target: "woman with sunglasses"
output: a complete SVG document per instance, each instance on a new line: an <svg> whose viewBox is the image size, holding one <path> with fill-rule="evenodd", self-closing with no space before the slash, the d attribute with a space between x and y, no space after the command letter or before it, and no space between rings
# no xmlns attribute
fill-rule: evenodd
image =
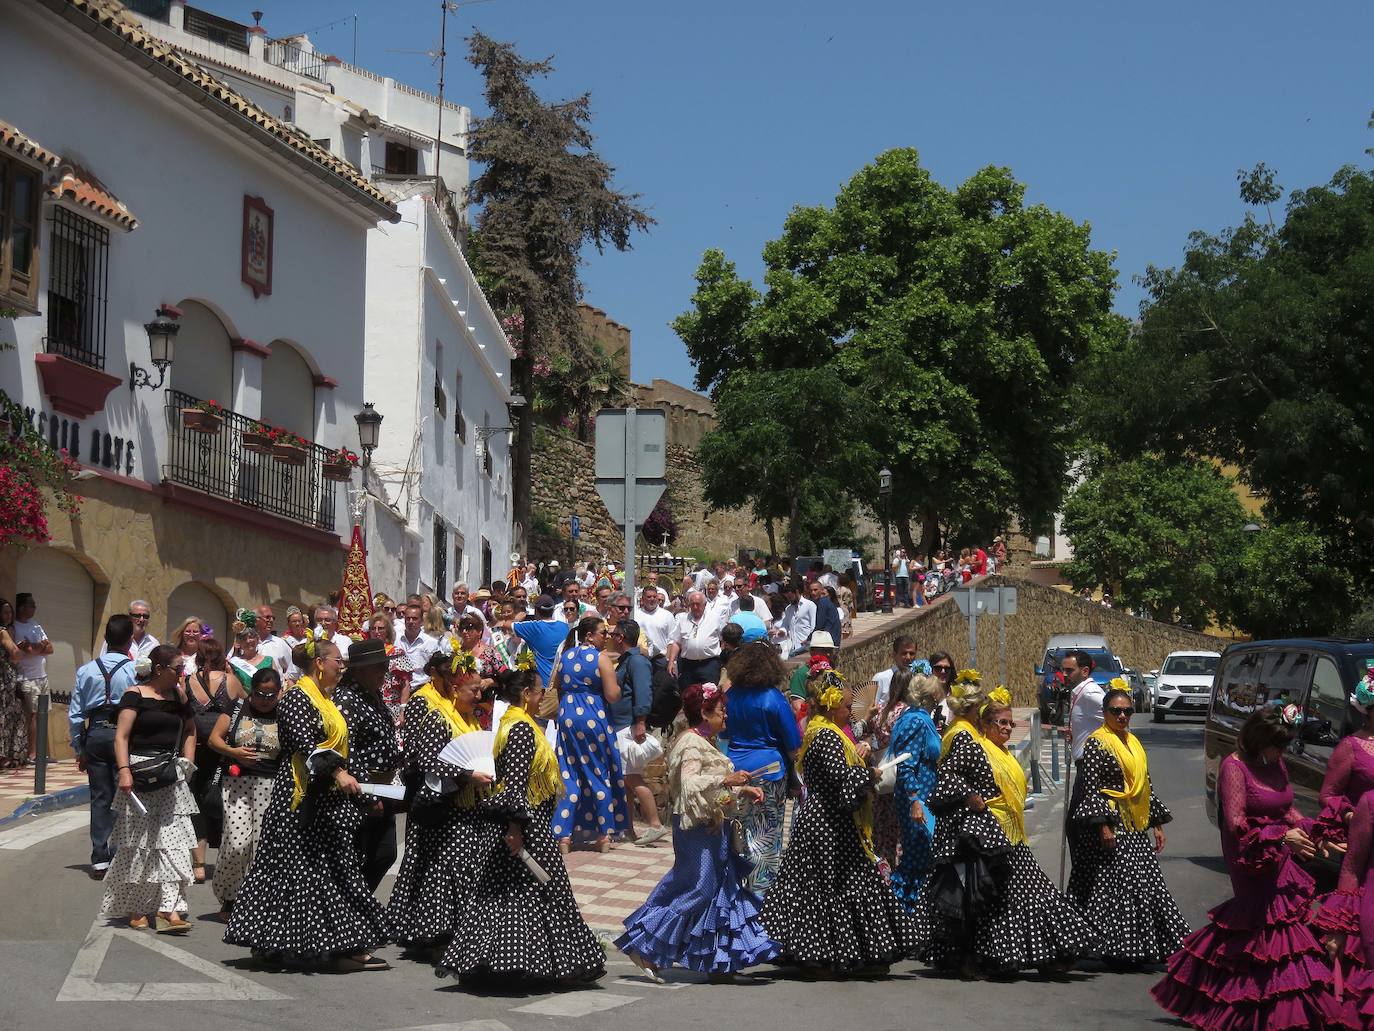
<svg viewBox="0 0 1374 1031"><path fill-rule="evenodd" d="M1038 865L1028 843L1024 814L1027 784L1020 762L1005 748L1014 727L1010 693L1001 686L984 697L976 708L977 734L954 730L929 805L937 817L934 867L917 898L916 914L922 929L922 959L938 967L955 970L966 980L1015 977L1023 969L1033 968L1047 976L1061 976L1079 956L1092 949L1097 939L1094 930L1069 899L1059 892ZM981 691L966 687L953 696L967 706ZM963 709L954 726L959 728L976 713Z"/></svg>
<svg viewBox="0 0 1374 1031"><path fill-rule="evenodd" d="M935 652L928 657L931 673L943 687L945 697L933 713L937 728L943 732L955 719L954 713L950 700L950 696L956 672L954 661L947 652Z"/></svg>
<svg viewBox="0 0 1374 1031"><path fill-rule="evenodd" d="M1164 881L1158 857L1166 845L1163 827L1173 816L1153 792L1144 747L1128 728L1135 704L1123 681L1113 684L1103 700L1104 724L1089 737L1077 766L1081 788L1068 822L1075 860L1068 892L1097 928L1102 939L1098 955L1114 970L1133 970L1146 963L1161 963L1174 953L1189 930Z"/></svg>
<svg viewBox="0 0 1374 1031"><path fill-rule="evenodd" d="M559 694L557 757L567 793L555 810L552 828L563 852L570 851L575 831L595 840L597 851L609 852L611 835L623 835L629 828L622 763L608 716L608 705L619 700L621 691L607 646L606 622L598 614L584 617L568 634L553 678Z"/></svg>
<svg viewBox="0 0 1374 1031"><path fill-rule="evenodd" d="M277 728L277 707L282 688L281 676L271 667L253 674L247 698L238 700L231 711L220 715L207 744L224 759L220 786L222 803L222 836L217 855L213 888L220 905L220 918L227 920L256 850L278 768L279 739Z"/></svg>

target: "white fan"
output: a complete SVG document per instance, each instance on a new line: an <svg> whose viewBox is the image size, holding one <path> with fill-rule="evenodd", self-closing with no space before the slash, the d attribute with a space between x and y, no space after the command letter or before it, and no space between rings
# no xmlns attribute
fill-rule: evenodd
<svg viewBox="0 0 1374 1031"><path fill-rule="evenodd" d="M464 770L484 773L495 779L495 771L493 753L495 738L494 731L473 731L461 735L448 743L440 752L438 758L442 761Z"/></svg>

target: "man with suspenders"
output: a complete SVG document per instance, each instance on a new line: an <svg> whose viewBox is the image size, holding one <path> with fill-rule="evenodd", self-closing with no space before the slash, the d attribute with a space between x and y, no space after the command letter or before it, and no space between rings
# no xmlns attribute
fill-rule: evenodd
<svg viewBox="0 0 1374 1031"><path fill-rule="evenodd" d="M70 737L79 768L87 773L90 790L91 877L102 878L113 856L110 840L115 816L111 810L116 788L116 761L113 748L117 707L122 696L135 680L135 665L129 656L134 631L133 620L127 614L116 614L106 622L104 653L78 669L69 707Z"/></svg>

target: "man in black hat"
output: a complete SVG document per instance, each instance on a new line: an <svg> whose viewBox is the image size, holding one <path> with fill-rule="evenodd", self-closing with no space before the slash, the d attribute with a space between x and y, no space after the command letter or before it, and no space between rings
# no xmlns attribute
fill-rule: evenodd
<svg viewBox="0 0 1374 1031"><path fill-rule="evenodd" d="M385 643L379 639L365 639L351 643L348 652L348 670L333 697L348 724L349 766L361 783L392 784L402 761L394 720L382 697L381 689L389 666ZM355 837L369 889L375 891L396 859L397 849L395 815L390 803L365 794L353 796L366 813Z"/></svg>

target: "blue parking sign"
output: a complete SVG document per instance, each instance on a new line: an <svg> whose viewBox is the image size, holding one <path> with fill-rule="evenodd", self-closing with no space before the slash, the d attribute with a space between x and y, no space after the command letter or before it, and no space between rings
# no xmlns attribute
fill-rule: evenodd
<svg viewBox="0 0 1374 1031"><path fill-rule="evenodd" d="M570 531L571 537L575 539L580 537L580 518L575 514L570 517Z"/></svg>

